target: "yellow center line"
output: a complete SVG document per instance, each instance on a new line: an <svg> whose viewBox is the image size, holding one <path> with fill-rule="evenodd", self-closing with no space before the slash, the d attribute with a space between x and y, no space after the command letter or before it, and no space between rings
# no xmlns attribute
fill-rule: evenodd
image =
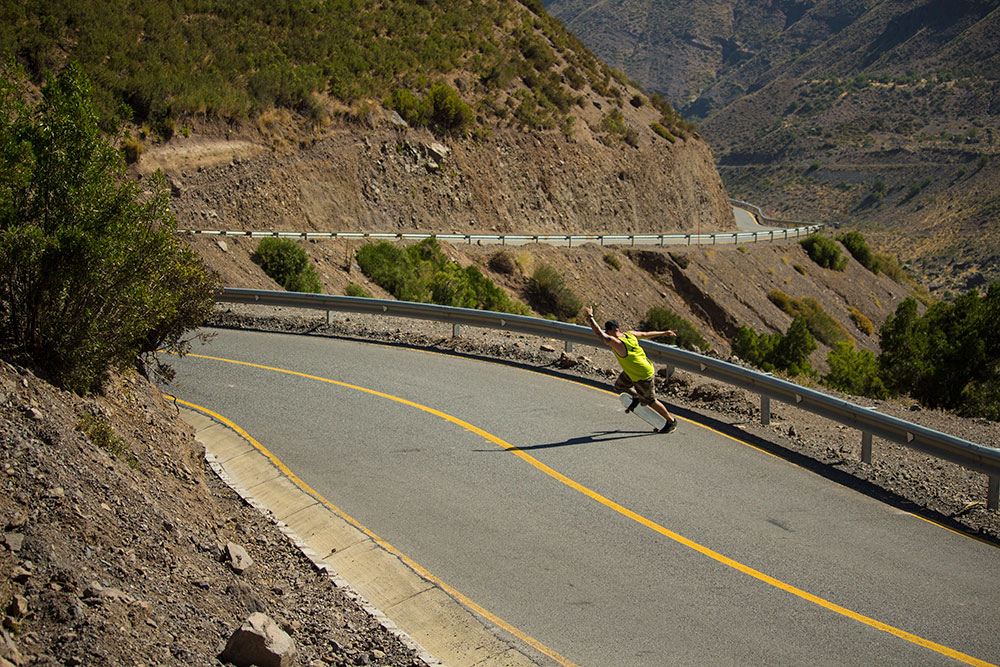
<svg viewBox="0 0 1000 667"><path fill-rule="evenodd" d="M538 470L610 509L654 531L719 563L781 590L833 612L961 662L979 667L993 667L997 666L851 610L773 577L693 541L625 507L566 476L513 445L469 423L430 407L393 395L339 381L299 372L252 363L204 355L189 354L185 356L239 365L291 375L348 388L410 406L441 418L478 435L520 458ZM491 614L464 596L382 541L345 514L328 503L326 504L370 535L393 553L405 559L409 565L484 616L539 650L550 651L537 642ZM271 459L282 471L315 496L320 497L240 428L238 431Z"/></svg>

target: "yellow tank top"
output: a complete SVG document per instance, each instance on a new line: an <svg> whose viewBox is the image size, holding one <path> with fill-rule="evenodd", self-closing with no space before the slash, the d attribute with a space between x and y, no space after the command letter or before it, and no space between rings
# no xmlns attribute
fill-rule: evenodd
<svg viewBox="0 0 1000 667"><path fill-rule="evenodd" d="M648 359L644 351L640 346L636 337L629 333L620 333L618 337L626 347L627 354L624 358L613 352L616 358L624 371L632 381L643 381L652 378L655 372L653 365Z"/></svg>

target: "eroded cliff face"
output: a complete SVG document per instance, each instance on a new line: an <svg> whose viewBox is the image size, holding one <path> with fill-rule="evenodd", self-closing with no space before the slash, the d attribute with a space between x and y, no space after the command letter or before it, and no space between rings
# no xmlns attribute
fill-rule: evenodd
<svg viewBox="0 0 1000 667"><path fill-rule="evenodd" d="M447 139L382 120L374 128L348 124L332 127L291 147L259 133L227 137L204 133L178 138L145 154L137 167L144 176L159 168L168 176L174 195L173 209L181 229L212 229L309 231L536 233L660 233L735 229L731 209L708 146L697 137L669 142L648 129L657 112L628 108L630 125L639 129L635 147L592 130L592 123L580 122L570 138L557 131L529 133L513 129L496 129L485 140Z"/></svg>

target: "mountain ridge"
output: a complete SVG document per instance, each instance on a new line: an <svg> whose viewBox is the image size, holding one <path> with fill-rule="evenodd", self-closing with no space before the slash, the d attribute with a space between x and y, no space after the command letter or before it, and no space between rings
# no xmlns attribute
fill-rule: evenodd
<svg viewBox="0 0 1000 667"><path fill-rule="evenodd" d="M733 196L755 201L775 216L819 220L862 230L879 249L897 255L941 297L1000 278L1000 258L990 240L1000 229L996 220L997 195L992 185L1000 175L997 111L1000 107L1000 58L993 35L1000 31L1000 4L994 1L943 2L936 0L847 2L820 0L772 3L764 14L753 15L753 4L734 0L727 2L696 2L673 16L663 38L668 45L693 34L707 55L693 63L678 56L677 67L708 83L670 88L614 60L648 89L663 91L693 121L712 146L726 186ZM571 0L547 5L557 16L599 3ZM705 23L704 16L723 11L728 20ZM598 55L605 54L600 42L581 36ZM623 13L644 4L623 2Z"/></svg>

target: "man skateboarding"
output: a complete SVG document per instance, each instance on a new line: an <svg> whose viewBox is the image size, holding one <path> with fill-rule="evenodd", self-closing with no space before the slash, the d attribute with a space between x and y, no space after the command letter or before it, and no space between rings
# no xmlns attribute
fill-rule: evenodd
<svg viewBox="0 0 1000 667"><path fill-rule="evenodd" d="M616 359L623 370L614 384L616 390L630 394L633 399L629 410L634 409L638 404L647 405L667 421L658 432L671 434L677 427L677 421L655 396L654 381L655 370L637 340L662 336L676 336L675 331L620 331L617 320L609 320L602 331L594 317L592 307L586 307L585 312L590 326L595 334L603 343L611 348Z"/></svg>

